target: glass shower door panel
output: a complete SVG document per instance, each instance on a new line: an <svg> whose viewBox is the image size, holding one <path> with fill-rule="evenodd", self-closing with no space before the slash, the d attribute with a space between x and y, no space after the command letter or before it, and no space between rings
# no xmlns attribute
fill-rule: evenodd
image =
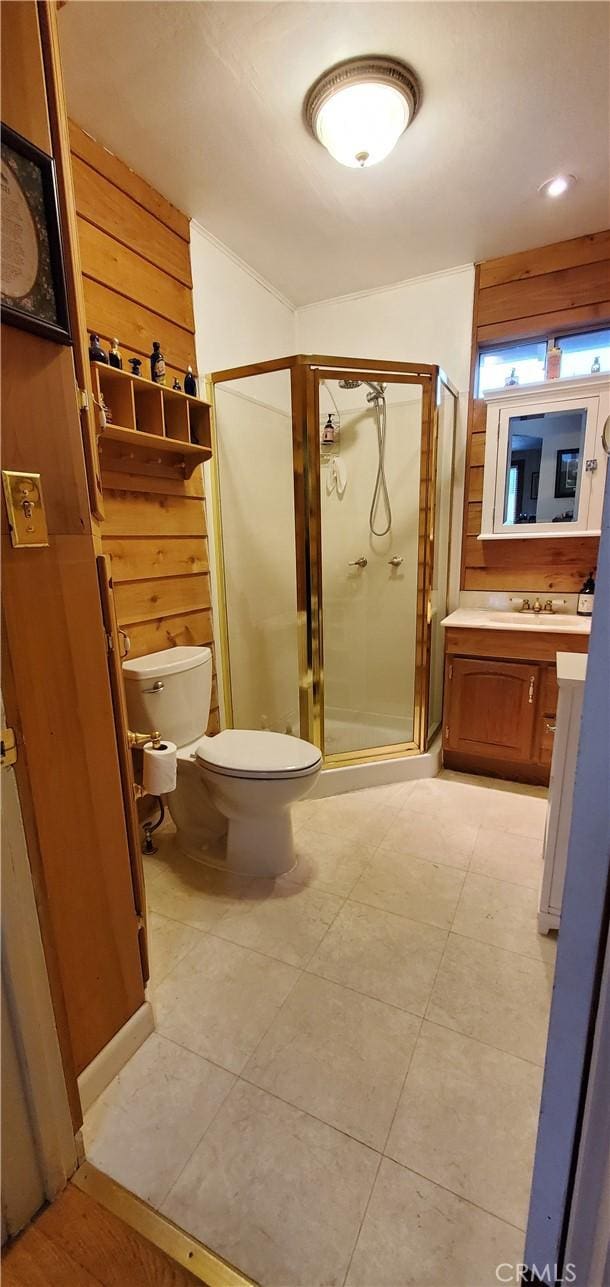
<svg viewBox="0 0 610 1287"><path fill-rule="evenodd" d="M440 623L447 612L451 525L451 509L456 407L456 397L445 384L441 382L438 412L438 424L436 466L436 483L434 509L434 557L430 595L431 618L430 627L430 660L427 746L440 727L442 716L444 659L443 654L443 631Z"/></svg>
<svg viewBox="0 0 610 1287"><path fill-rule="evenodd" d="M406 744L413 741L417 627L417 606L422 386L389 381L385 389L385 449L381 448L384 409L380 399L367 401L368 385L345 389L340 381L327 379L320 382L321 503L324 688L324 746L326 757ZM335 425L335 442L324 442L329 416Z"/></svg>
<svg viewBox="0 0 610 1287"><path fill-rule="evenodd" d="M292 434L289 371L280 371L251 376L215 387L218 470L221 490L226 612L233 728L267 729L299 735L299 683Z"/></svg>

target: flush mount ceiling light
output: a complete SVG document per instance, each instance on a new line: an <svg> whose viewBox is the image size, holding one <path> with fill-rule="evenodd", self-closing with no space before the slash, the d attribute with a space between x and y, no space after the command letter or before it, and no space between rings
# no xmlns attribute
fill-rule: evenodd
<svg viewBox="0 0 610 1287"><path fill-rule="evenodd" d="M420 104L421 92L416 76L404 62L388 57L372 55L350 59L338 64L320 76L308 92L304 106L306 122L313 134L337 161L349 167L362 168L377 164L390 153L412 120Z"/></svg>
<svg viewBox="0 0 610 1287"><path fill-rule="evenodd" d="M544 182L538 189L539 194L552 198L556 198L563 195L575 184L576 180L575 176L571 174L558 175Z"/></svg>

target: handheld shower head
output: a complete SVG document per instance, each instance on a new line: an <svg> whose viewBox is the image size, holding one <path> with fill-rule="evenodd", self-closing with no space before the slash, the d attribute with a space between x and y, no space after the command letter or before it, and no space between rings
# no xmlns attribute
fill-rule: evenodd
<svg viewBox="0 0 610 1287"><path fill-rule="evenodd" d="M339 381L339 387L343 389L354 389L360 387L362 382L359 380L346 378Z"/></svg>

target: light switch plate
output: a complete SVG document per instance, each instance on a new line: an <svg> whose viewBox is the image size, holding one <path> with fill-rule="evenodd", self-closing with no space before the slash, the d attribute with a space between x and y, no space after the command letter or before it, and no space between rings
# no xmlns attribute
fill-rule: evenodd
<svg viewBox="0 0 610 1287"><path fill-rule="evenodd" d="M2 477L12 544L16 547L42 548L49 545L48 534L40 474L32 472L23 472L3 470Z"/></svg>

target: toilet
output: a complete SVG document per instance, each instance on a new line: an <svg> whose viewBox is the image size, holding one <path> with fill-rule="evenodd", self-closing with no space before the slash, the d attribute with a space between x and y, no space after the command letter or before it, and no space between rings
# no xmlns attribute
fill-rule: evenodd
<svg viewBox="0 0 610 1287"><path fill-rule="evenodd" d="M130 727L139 731L158 730L163 737L176 743L178 749L177 786L168 797L169 810L177 828L177 842L181 849L199 860L239 873L267 877L278 877L296 865L290 807L313 790L321 769L321 751L307 740L267 731L229 729L211 737L205 735L210 709L212 678L212 655L209 648L179 646L123 662ZM226 844L223 859L218 861L219 841L226 832Z"/></svg>

